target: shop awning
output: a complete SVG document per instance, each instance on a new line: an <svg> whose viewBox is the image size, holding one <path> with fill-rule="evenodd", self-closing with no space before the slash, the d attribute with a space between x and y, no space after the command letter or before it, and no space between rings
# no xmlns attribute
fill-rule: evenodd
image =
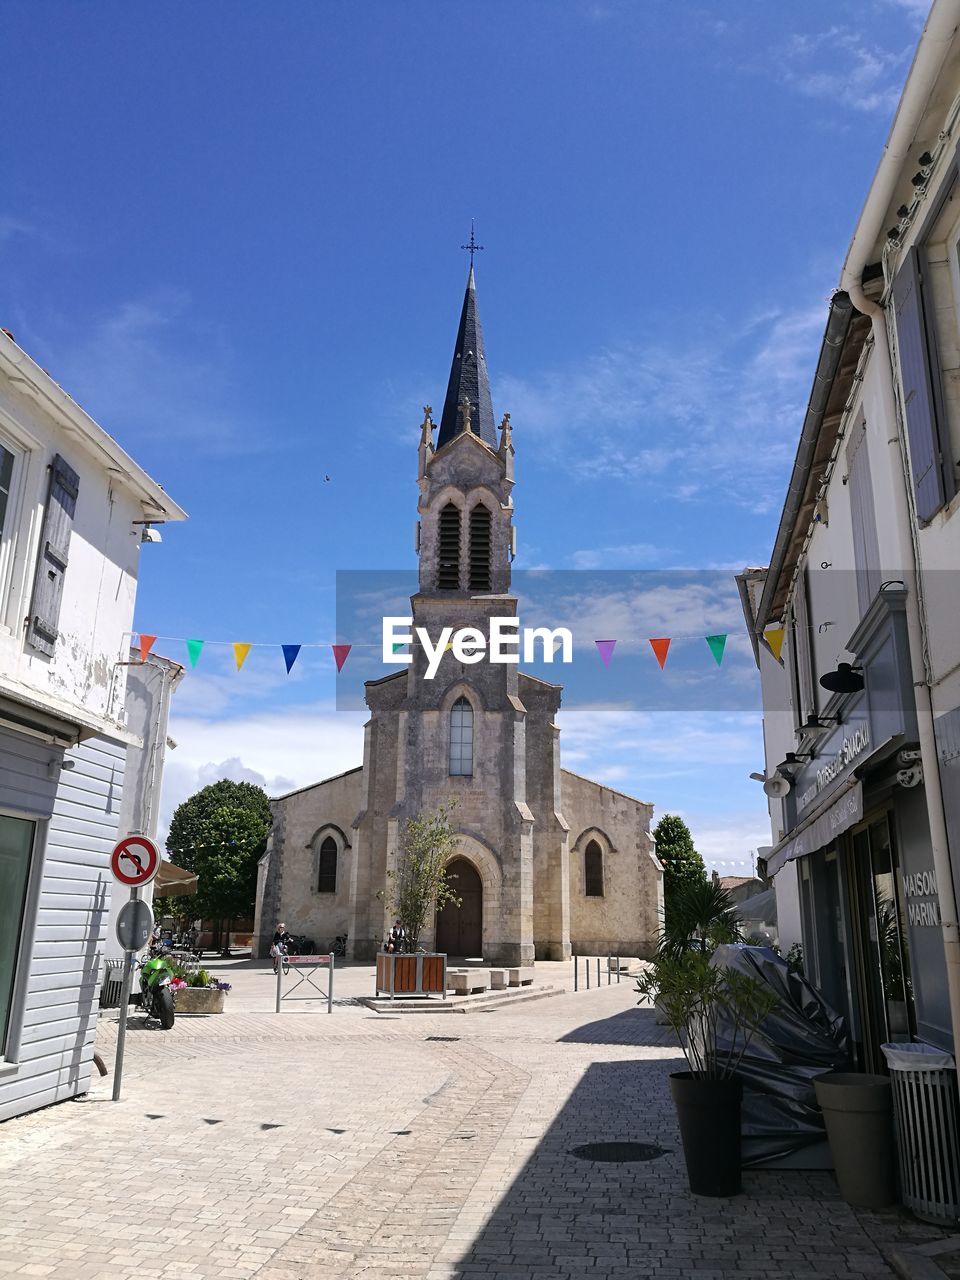
<svg viewBox="0 0 960 1280"><path fill-rule="evenodd" d="M154 882L154 891L157 896L183 896L196 894L198 886L198 875L194 873L181 868L168 861L161 861L161 865Z"/></svg>
<svg viewBox="0 0 960 1280"><path fill-rule="evenodd" d="M788 862L828 846L841 833L861 820L863 815L862 782L852 779L839 795L833 798L827 806L809 817L786 838L774 847L767 860L767 874L772 877Z"/></svg>

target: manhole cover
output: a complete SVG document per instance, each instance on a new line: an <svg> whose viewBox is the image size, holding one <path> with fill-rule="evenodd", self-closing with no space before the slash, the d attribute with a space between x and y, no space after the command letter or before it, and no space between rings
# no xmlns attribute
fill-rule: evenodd
<svg viewBox="0 0 960 1280"><path fill-rule="evenodd" d="M458 1042L461 1038L457 1036L430 1035L424 1038L426 1041L439 1042Z"/></svg>
<svg viewBox="0 0 960 1280"><path fill-rule="evenodd" d="M666 1153L666 1149L652 1143L626 1142L601 1142L582 1145L571 1150L570 1154L580 1159L591 1161L621 1163L647 1161L655 1159Z"/></svg>

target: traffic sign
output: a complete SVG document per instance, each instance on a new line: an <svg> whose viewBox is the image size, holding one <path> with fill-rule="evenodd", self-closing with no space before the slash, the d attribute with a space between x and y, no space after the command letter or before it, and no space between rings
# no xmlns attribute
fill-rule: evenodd
<svg viewBox="0 0 960 1280"><path fill-rule="evenodd" d="M135 888L146 884L153 880L160 868L160 855L157 845L148 837L141 835L132 835L118 842L111 855L111 869L115 878L126 886Z"/></svg>
<svg viewBox="0 0 960 1280"><path fill-rule="evenodd" d="M124 951L139 951L145 946L151 935L154 925L154 915L150 904L139 898L132 898L121 907L116 923L116 934L117 940Z"/></svg>

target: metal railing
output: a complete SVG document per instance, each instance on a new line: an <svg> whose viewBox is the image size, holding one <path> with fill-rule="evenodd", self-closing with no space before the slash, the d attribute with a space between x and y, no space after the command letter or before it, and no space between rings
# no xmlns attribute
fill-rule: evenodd
<svg viewBox="0 0 960 1280"><path fill-rule="evenodd" d="M325 955L295 956L277 956L277 980L275 1013L281 1013L281 1001L292 999L315 999L316 997L309 994L294 997L292 992L305 983L327 1002L327 1013L333 1013L333 1001L335 958L334 952ZM310 970L318 971L322 968L329 969L326 990L316 982ZM283 980L285 973L292 971L297 979L285 993L283 990Z"/></svg>

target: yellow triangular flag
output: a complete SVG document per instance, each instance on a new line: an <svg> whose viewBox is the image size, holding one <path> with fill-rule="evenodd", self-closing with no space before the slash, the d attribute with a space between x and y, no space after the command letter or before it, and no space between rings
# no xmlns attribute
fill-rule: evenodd
<svg viewBox="0 0 960 1280"><path fill-rule="evenodd" d="M766 630L763 634L763 638L767 643L775 659L780 663L785 636L785 629L781 627Z"/></svg>
<svg viewBox="0 0 960 1280"><path fill-rule="evenodd" d="M234 642L232 646L234 651L237 670L241 669L251 648L251 643Z"/></svg>
<svg viewBox="0 0 960 1280"><path fill-rule="evenodd" d="M452 641L446 644L444 652L452 650L453 646L453 645Z"/></svg>

